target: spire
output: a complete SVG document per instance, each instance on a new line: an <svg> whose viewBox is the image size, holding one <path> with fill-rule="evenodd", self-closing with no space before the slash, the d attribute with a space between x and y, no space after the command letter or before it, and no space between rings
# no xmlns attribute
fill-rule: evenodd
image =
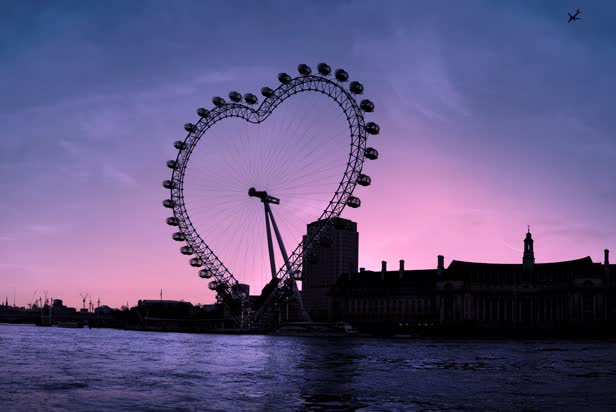
<svg viewBox="0 0 616 412"><path fill-rule="evenodd" d="M525 273L529 273L533 271L534 263L535 263L533 243L534 243L532 236L530 232L530 226L528 226L528 231L524 240L523 266L523 270Z"/></svg>

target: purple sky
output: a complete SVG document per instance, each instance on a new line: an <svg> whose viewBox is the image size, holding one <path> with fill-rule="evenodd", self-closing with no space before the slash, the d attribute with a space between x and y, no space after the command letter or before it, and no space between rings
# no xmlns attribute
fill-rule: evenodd
<svg viewBox="0 0 616 412"><path fill-rule="evenodd" d="M526 225L531 224L537 262L565 260L588 256L601 261L604 247L616 250L616 132L616 117L612 115L616 90L616 4L609 1L565 1L311 2L235 2L227 7L220 2L8 2L0 18L0 187L5 195L0 222L0 298L16 296L17 305L25 305L45 291L73 306L80 305L79 292L87 292L109 305L135 304L138 298L157 298L162 287L165 298L211 303L213 296L172 242L161 202L167 195L159 183L170 175L164 161L175 157L172 141L184 138L183 123L196 120L195 108L211 106L210 98L234 90L257 93L262 86L277 87L277 72L295 73L296 64L325 62L348 70L352 80L361 81L378 109L370 118L381 125L382 134L370 140L382 158L365 166L375 185L357 191L364 205L358 210L345 210L343 216L357 221L360 232L360 265L377 269L385 259L394 267L404 258L408 269L435 267L437 253L451 259L496 262L520 262ZM581 7L583 20L567 24L567 12Z"/></svg>

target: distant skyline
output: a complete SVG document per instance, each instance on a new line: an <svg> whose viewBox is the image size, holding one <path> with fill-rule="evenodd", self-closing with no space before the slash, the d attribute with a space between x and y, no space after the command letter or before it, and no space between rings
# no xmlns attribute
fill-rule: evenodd
<svg viewBox="0 0 616 412"><path fill-rule="evenodd" d="M284 2L179 2L5 2L0 20L0 119L0 188L5 195L0 222L0 298L26 305L43 290L73 307L81 307L80 291L114 308L143 299L175 299L206 303L215 297L180 253L164 222L169 212L160 205L166 194L160 183L170 175L164 163L176 155L171 143L185 136L181 125L195 119L195 108L211 106L210 97L238 90L257 94L262 86L276 87L278 72L296 73L296 64L325 62L348 71L352 80L360 80L377 107L373 117L383 132L369 143L380 151L380 159L365 166L374 184L360 192L362 208L344 211L342 217L358 222L360 266L378 270L381 261L406 260L406 269L435 268L438 254L444 255L446 266L452 260L521 263L526 225L531 225L537 263L589 257L602 262L604 248L616 250L616 121L612 107L616 89L616 4L608 1L480 1L400 2L320 1L290 5ZM567 24L567 12L581 8L584 19Z"/></svg>

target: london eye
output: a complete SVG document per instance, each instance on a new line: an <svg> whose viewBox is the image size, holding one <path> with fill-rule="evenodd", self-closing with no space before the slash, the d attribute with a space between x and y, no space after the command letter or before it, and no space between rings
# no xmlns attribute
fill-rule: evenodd
<svg viewBox="0 0 616 412"><path fill-rule="evenodd" d="M173 142L178 156L166 163L172 176L162 184L171 194L162 204L173 212L165 222L176 229L171 238L180 244L179 253L187 256L189 265L196 268L200 277L208 281L208 288L217 293L217 300L231 308L241 326L245 325L249 291L245 284L258 288L271 285L259 311L250 316L259 318L268 306L276 305L280 299L295 299L305 320L307 315L302 306L296 282L302 280L302 261L314 258L314 248L329 244L324 228L335 223L345 207L358 208L361 204L360 196L354 193L357 186L370 186L371 178L363 172L364 161L378 159L378 151L367 145L368 135L379 135L379 126L372 121L366 122L364 116L374 111L373 101L362 97L365 88L359 81L350 81L348 73L342 69L332 70L326 63L319 63L315 74L305 63L297 66L298 76L280 73L277 88L263 87L260 92L262 100L252 93L229 92L228 98L212 97L213 108L198 108L196 121L185 124L186 138ZM317 229L306 235L306 224L317 221Z"/></svg>

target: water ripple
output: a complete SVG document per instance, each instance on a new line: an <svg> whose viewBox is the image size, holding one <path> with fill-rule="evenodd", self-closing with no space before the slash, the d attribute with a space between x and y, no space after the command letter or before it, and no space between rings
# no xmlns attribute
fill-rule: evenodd
<svg viewBox="0 0 616 412"><path fill-rule="evenodd" d="M237 336L131 332L103 329L63 329L28 326L0 325L0 403L3 411L124 411L264 411L485 410L615 410L616 403L616 343L612 342L424 340L350 339L301 338L264 336Z"/></svg>

